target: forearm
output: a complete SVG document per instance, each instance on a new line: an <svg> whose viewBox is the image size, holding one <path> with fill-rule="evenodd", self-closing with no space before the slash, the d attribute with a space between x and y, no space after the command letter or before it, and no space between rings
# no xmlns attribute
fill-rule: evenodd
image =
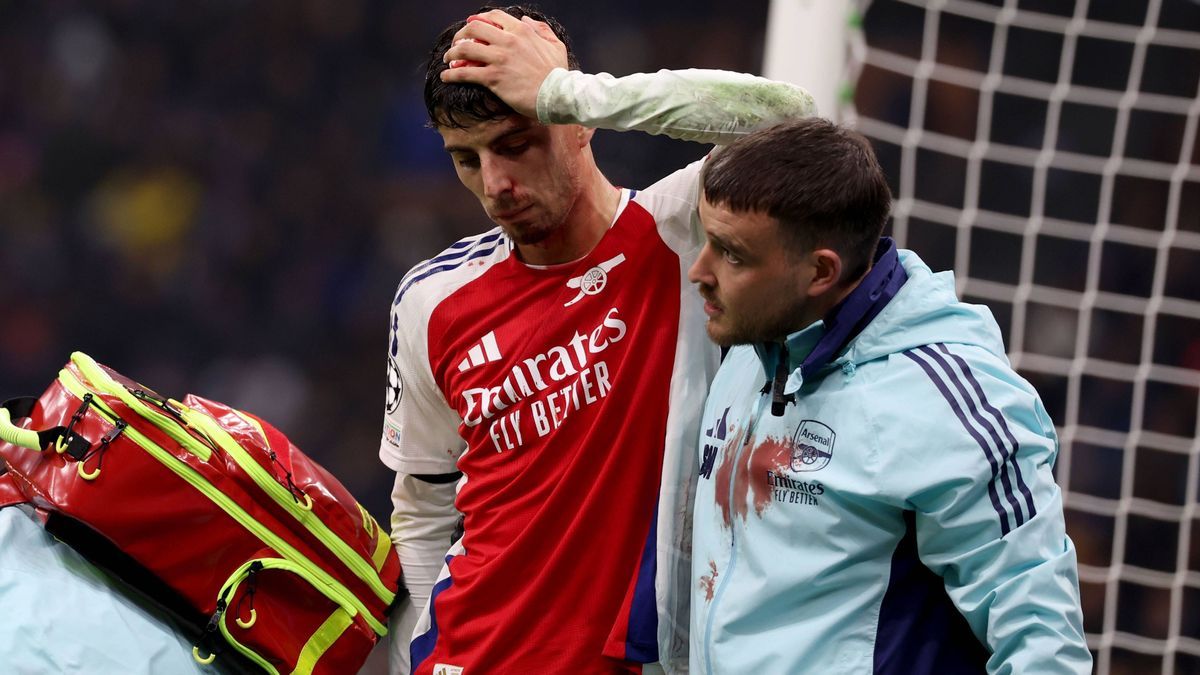
<svg viewBox="0 0 1200 675"><path fill-rule="evenodd" d="M1092 664L1083 631L1079 604L1075 552L1069 540L1065 540L1063 549L1057 556L1038 562L995 589L990 607L987 640L994 653L988 663L988 672L996 675L1032 672L1068 675L1085 675L1091 672Z"/></svg>
<svg viewBox="0 0 1200 675"><path fill-rule="evenodd" d="M551 72L542 83L537 95L537 116L541 122L549 124L573 124L621 131L635 130L703 143L726 144L756 129L789 119L816 114L815 104L810 94L798 86L746 74L715 70L661 70L655 73L640 73L618 78L605 74L593 75L559 68Z"/></svg>
<svg viewBox="0 0 1200 675"><path fill-rule="evenodd" d="M454 508L455 482L432 483L404 473L397 473L392 495L393 507L391 536L399 556L403 573L403 581L410 596L397 605L389 621L389 672L398 675L409 672L409 645L415 628L428 600L435 580L443 564L443 557L450 544L450 539L458 516Z"/></svg>
<svg viewBox="0 0 1200 675"><path fill-rule="evenodd" d="M458 515L454 508L455 483L431 483L407 474L398 473L393 492L392 538L401 562L404 582L412 597L414 606L419 610L424 607L437 576L444 562L443 558L449 546Z"/></svg>
<svg viewBox="0 0 1200 675"><path fill-rule="evenodd" d="M1083 630L1074 547L1065 532L1060 495L1047 467L1041 471L1028 471L1023 475L1032 482L1031 491L1036 497L1036 514L1004 536L976 546L945 545L947 540L967 536L962 529L982 530L988 526L973 514L984 514L988 521L995 514L990 504L980 505L976 494L973 509L947 508L940 516L957 511L961 516L923 523L932 531L946 533L945 525L960 530L948 537L935 534L926 538L923 560L947 580L947 592L992 654L988 662L989 675L1009 675L1026 672L1080 675L1090 672L1091 662ZM922 516L918 513L918 535L920 539Z"/></svg>

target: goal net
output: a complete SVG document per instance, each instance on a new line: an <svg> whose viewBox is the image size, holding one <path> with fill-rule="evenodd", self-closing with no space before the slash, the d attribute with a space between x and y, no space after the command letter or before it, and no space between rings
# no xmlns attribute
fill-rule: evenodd
<svg viewBox="0 0 1200 675"><path fill-rule="evenodd" d="M769 29L766 74L818 88L824 112L854 126L872 141L896 197L892 233L901 245L915 249L935 269L953 269L961 296L990 306L1001 326L1013 365L1038 388L1059 430L1062 447L1055 473L1064 491L1067 529L1078 550L1085 628L1098 673L1200 673L1200 448L1198 429L1200 373L1200 3L1194 0L859 0L833 11L825 0L773 0ZM834 53L819 61L787 55L802 31L845 36ZM812 12L836 17L834 26L815 27Z"/></svg>

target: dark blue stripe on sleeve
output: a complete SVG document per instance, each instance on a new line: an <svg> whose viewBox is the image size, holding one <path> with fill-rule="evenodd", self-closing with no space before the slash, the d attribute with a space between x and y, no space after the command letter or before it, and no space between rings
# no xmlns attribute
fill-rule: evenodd
<svg viewBox="0 0 1200 675"><path fill-rule="evenodd" d="M1019 464L1016 458L1020 445L1013 435L1002 413L989 402L981 386L971 371L970 367L962 357L952 353L946 345L938 345L939 350L953 358L974 389L983 408L994 418L1007 439L1012 451L1010 455L1018 487L1023 497L1030 518L1037 514L1031 492L1022 476Z"/></svg>
<svg viewBox="0 0 1200 675"><path fill-rule="evenodd" d="M999 516L1003 537L1011 530L1007 513L1000 501L995 486L995 479L998 472L998 465L987 444L968 421L953 395L933 367L911 351L903 353L922 368L950 406L963 426L982 448L992 469L992 479L988 483L988 493L994 509Z"/></svg>
<svg viewBox="0 0 1200 675"><path fill-rule="evenodd" d="M453 244L440 254L415 266L410 272L408 276L421 271L425 268L461 257L467 253L464 249L484 245L497 240L503 235L499 232L486 235L479 235L463 239Z"/></svg>
<svg viewBox="0 0 1200 675"><path fill-rule="evenodd" d="M1009 449L1001 439L995 427L982 414L975 400L962 381L957 371L932 347L924 346L916 349L937 363L958 392L966 406L969 415L990 437L995 446L986 446L995 449L998 457L997 462L992 467L998 471L998 476L1002 484L1005 498L1011 509L1015 519L1015 527L1020 527L1025 521L1020 504L1013 489L1007 468L1010 454ZM987 439L981 440L981 436L975 439L985 444ZM968 424L964 417L964 425Z"/></svg>
<svg viewBox="0 0 1200 675"><path fill-rule="evenodd" d="M473 251L466 257L451 264L428 268L420 274L413 276L403 283L397 293L393 304L398 305L407 291L416 283L424 279L439 273L459 268L465 263L471 260L489 255L501 246L501 242L496 242L487 247Z"/></svg>
<svg viewBox="0 0 1200 675"><path fill-rule="evenodd" d="M434 584L429 601L428 609L430 616L430 627L428 631L413 639L410 645L410 662L411 672L415 672L420 664L424 662L432 653L436 644L439 632L436 616L436 601L441 593L452 586L452 577L448 577ZM448 565L454 556L447 556L445 562ZM391 639L397 639L396 635Z"/></svg>

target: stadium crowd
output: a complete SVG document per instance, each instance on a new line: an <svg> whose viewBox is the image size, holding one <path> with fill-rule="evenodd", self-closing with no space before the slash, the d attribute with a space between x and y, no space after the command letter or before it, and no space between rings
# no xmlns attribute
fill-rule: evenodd
<svg viewBox="0 0 1200 675"><path fill-rule="evenodd" d="M188 3L113 0L104 2L5 3L0 9L0 259L0 288L5 289L5 320L0 323L0 392L7 396L40 394L72 351L79 350L176 399L189 391L254 411L286 431L297 444L331 469L385 523L392 476L378 463L388 305L403 272L456 240L492 226L463 194L436 133L425 127L420 68L430 34L475 6L433 7L412 2L339 2L330 0ZM553 8L576 29L578 50L589 69L620 73L655 67L716 67L751 72L759 70L767 3L748 11L717 3L661 3L644 8L622 0L600 16L582 6ZM599 164L633 172L611 175L616 183L639 187L705 151L701 146L611 135L600 146Z"/></svg>

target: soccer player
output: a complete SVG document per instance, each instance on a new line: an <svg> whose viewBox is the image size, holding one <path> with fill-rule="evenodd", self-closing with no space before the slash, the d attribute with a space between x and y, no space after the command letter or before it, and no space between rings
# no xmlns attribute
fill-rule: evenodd
<svg viewBox="0 0 1200 675"><path fill-rule="evenodd" d="M634 129L709 143L727 142L758 126L813 112L811 98L800 88L747 75L713 71L660 72L617 78L579 73L558 23L521 7L488 11L450 26L438 39L429 60L425 91L427 109L461 180L499 227L459 242L411 270L399 284L390 319L388 407L380 456L395 472L393 532L414 604L401 617L424 610L414 632L397 619L392 639L403 647L412 633L411 666L414 673L642 673L642 664L656 662L669 673L686 671L691 500L701 405L718 356L704 335L702 305L686 283L686 270L703 244L697 214L699 161L640 191L615 188L598 170L589 145L595 128ZM450 545L461 512L461 535Z"/></svg>
<svg viewBox="0 0 1200 675"><path fill-rule="evenodd" d="M694 514L692 668L697 673L895 673L907 675L962 673L1088 673L1092 663L1083 632L1074 546L1065 533L1061 495L1051 472L1058 448L1054 428L1036 392L1007 363L998 326L987 308L958 301L951 273L934 273L913 253L880 236L891 206L888 186L866 139L821 119L805 119L770 127L725 146L703 169L700 215L708 242L688 274L705 300L708 336L731 350L718 371L706 403L699 452L701 467Z"/></svg>

